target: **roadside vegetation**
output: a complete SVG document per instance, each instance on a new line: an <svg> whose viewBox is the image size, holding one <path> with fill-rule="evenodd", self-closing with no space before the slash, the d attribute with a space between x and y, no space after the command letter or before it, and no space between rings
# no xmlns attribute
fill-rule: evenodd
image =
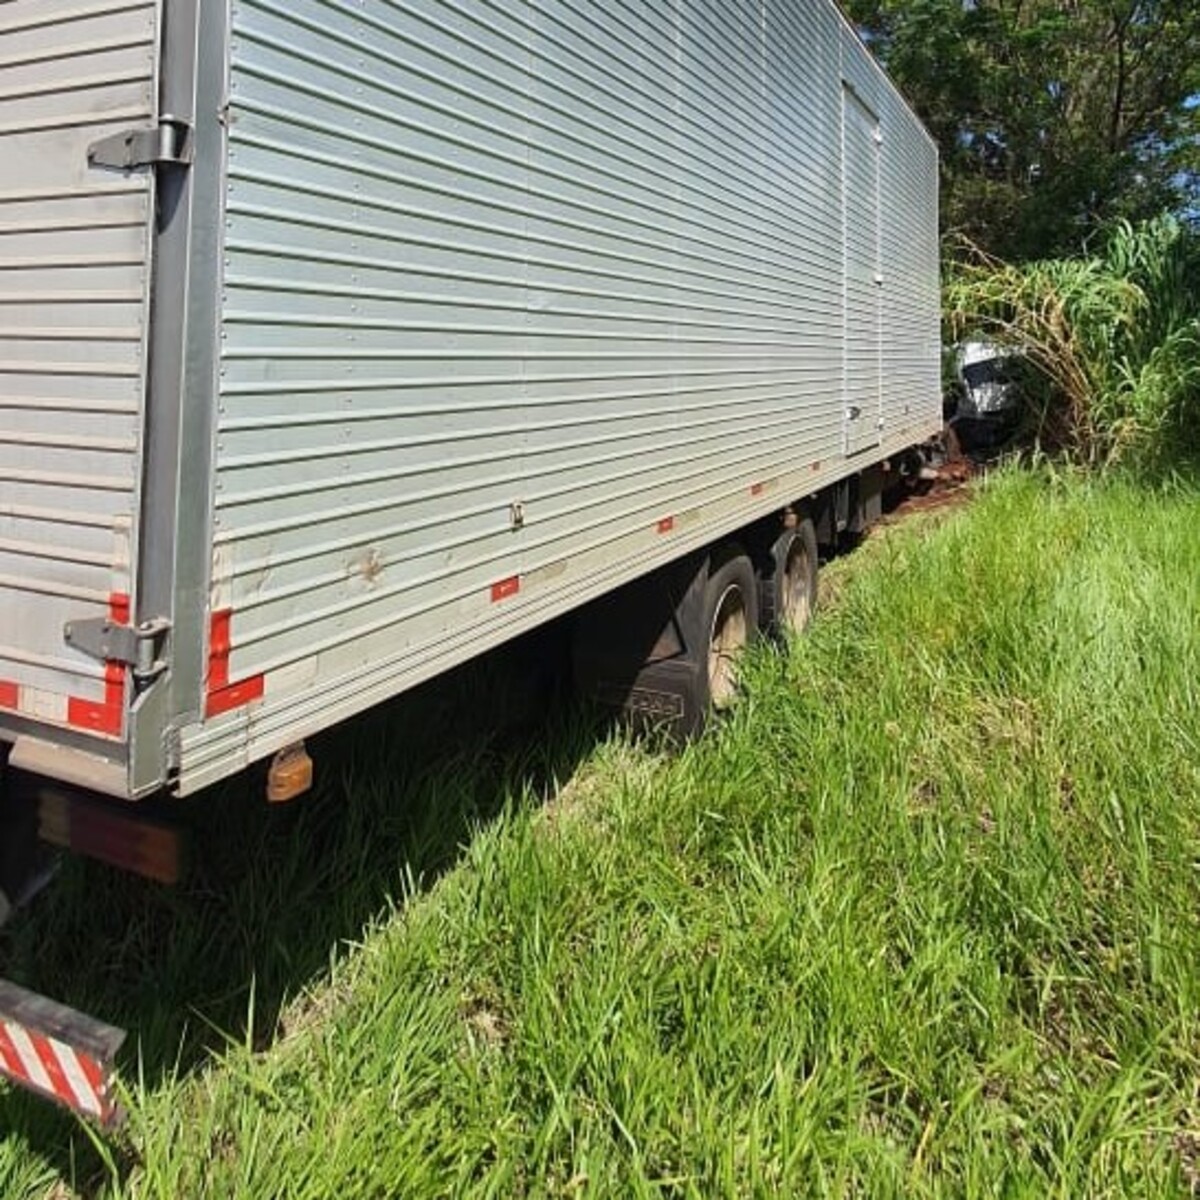
<svg viewBox="0 0 1200 1200"><path fill-rule="evenodd" d="M826 572L827 610L804 641L754 655L742 703L699 743L672 757L560 718L532 749L461 739L454 755L415 753L399 712L374 717L336 747L346 772L292 814L246 814L244 797L220 796L192 890L169 896L74 863L44 911L6 934L5 951L26 976L139 1027L143 1059L127 1058L130 1120L120 1137L100 1142L24 1097L0 1094L0 1195L181 1197L890 1195L1187 1196L1200 1188L1200 828L1200 490L1183 479L1157 486L1045 468L989 476L972 505L887 528Z"/></svg>
<svg viewBox="0 0 1200 1200"><path fill-rule="evenodd" d="M75 860L34 908L0 931L2 973L133 1031L121 1063L128 1123L107 1135L0 1083L1 1200L311 1200L407 1197L1200 1197L1200 235L1197 231L1199 10L1188 4L1096 6L962 4L960 0L850 0L845 6L940 143L948 342L977 337L1013 348L1028 366L1023 458L977 481L972 503L889 526L823 572L825 611L806 639L750 654L740 704L679 754L607 732L567 705L525 737L500 732L490 708L512 705L513 669L493 657L314 742L319 786L293 808L268 812L252 775L189 804L196 852L185 884L172 892Z"/></svg>
<svg viewBox="0 0 1200 1200"><path fill-rule="evenodd" d="M1161 216L1138 225L1118 223L1095 254L1014 264L999 262L971 245L947 268L946 315L950 341L974 335L1017 350L1032 369L1027 377L1025 435L1044 449L1065 453L1095 468L1121 463L1156 472L1171 464L1200 458L1200 236L1176 218Z"/></svg>

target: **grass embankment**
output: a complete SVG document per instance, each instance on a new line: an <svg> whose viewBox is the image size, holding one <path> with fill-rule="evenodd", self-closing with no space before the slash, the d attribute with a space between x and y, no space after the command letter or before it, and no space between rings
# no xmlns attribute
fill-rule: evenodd
<svg viewBox="0 0 1200 1200"><path fill-rule="evenodd" d="M272 854L247 883L219 877L200 895L127 901L103 871L72 872L47 921L90 902L79 922L115 940L71 996L142 1021L148 1066L108 1183L81 1135L76 1183L132 1196L737 1195L1187 1195L1200 1168L1200 503L1196 491L1008 475L996 479L967 511L890 530L827 572L836 599L805 642L755 661L745 700L718 730L674 759L612 742L592 749L550 801L512 781L566 772L578 742L554 733L540 765L480 753L417 769L405 750L361 749L344 818L328 796L297 816L305 850L274 830ZM37 1195L73 1169L61 1142L68 1125L8 1095L0 1110L21 1129L0 1141L0 1194ZM187 990L202 1012L227 1023L230 1002L259 1012L259 1028L202 1070L166 1071ZM318 972L332 930L361 926L370 894L377 905L356 946ZM111 977L115 953L146 966L142 993ZM462 860L433 883L412 887L411 875L444 866L462 840ZM258 997L248 1006L236 964L259 964ZM39 981L80 977L54 949ZM276 1016L271 999L307 980L313 987ZM243 836L230 855L262 857L267 846ZM182 1041L185 1066L197 1053L196 1024ZM398 904L377 909L385 885Z"/></svg>

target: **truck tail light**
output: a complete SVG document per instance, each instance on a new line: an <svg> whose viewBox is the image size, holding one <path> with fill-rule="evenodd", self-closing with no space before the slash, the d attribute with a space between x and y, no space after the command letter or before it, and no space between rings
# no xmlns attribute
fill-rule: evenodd
<svg viewBox="0 0 1200 1200"><path fill-rule="evenodd" d="M165 884L177 883L181 874L182 836L178 828L129 807L123 808L106 801L98 801L47 785L39 794L39 835L43 841Z"/></svg>

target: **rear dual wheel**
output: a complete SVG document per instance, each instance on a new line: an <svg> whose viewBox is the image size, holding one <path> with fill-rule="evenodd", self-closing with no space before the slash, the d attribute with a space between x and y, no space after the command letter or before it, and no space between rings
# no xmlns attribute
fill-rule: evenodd
<svg viewBox="0 0 1200 1200"><path fill-rule="evenodd" d="M729 542L707 554L690 555L588 606L576 618L571 635L576 684L606 705L622 709L638 728L660 730L681 741L700 732L710 711L727 709L738 694L739 658L761 629L785 626L797 631L806 625L815 601L816 541L811 522L804 521L780 534L768 555L760 557L760 570L740 543Z"/></svg>
<svg viewBox="0 0 1200 1200"><path fill-rule="evenodd" d="M703 678L707 693L701 706L721 710L727 708L736 697L738 659L757 631L759 622L757 582L751 560L739 546L732 544L719 551L710 564L703 602L702 625L707 637L707 662Z"/></svg>
<svg viewBox="0 0 1200 1200"><path fill-rule="evenodd" d="M815 528L811 519L803 518L780 534L770 549L759 579L759 594L763 631L777 636L798 635L806 629L816 609L818 554Z"/></svg>
<svg viewBox="0 0 1200 1200"><path fill-rule="evenodd" d="M772 546L763 571L757 575L747 554L734 543L720 550L710 564L704 600L703 627L707 632L708 651L705 706L719 711L729 706L737 694L737 659L759 630L778 636L799 635L808 627L816 608L818 556L815 528L811 519L805 517L781 533Z"/></svg>

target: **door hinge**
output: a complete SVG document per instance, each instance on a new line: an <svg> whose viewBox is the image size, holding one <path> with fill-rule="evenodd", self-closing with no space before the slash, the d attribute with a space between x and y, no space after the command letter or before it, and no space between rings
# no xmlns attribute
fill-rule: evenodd
<svg viewBox="0 0 1200 1200"><path fill-rule="evenodd" d="M169 115L162 115L156 125L126 130L102 139L88 147L87 158L90 166L127 170L148 166L188 166L193 160L193 128L188 121Z"/></svg>
<svg viewBox="0 0 1200 1200"><path fill-rule="evenodd" d="M129 666L136 680L141 683L149 682L163 672L168 665L165 653L167 638L171 625L165 618L147 620L136 626L116 624L109 618L88 618L67 623L64 627L64 639L68 645L102 662L118 662Z"/></svg>

